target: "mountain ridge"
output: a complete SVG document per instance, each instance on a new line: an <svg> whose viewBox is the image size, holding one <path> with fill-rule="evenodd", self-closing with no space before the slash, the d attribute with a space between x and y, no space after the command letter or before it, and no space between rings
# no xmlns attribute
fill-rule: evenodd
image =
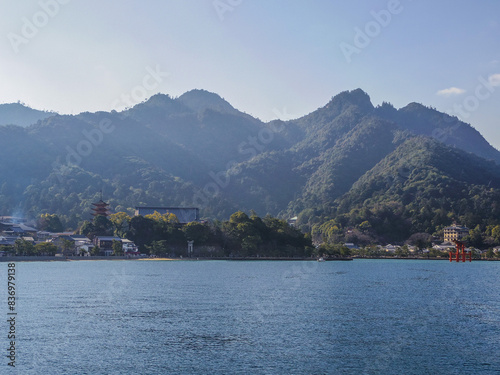
<svg viewBox="0 0 500 375"><path fill-rule="evenodd" d="M15 125L23 127L27 127L39 121L56 114L55 112L43 111L34 109L22 103L18 102L19 103L10 103L0 104L0 126L5 125Z"/></svg>
<svg viewBox="0 0 500 375"><path fill-rule="evenodd" d="M328 103L307 115L294 120L263 122L236 109L218 95L204 90L192 90L175 99L162 93L121 112L86 112L75 115L53 115L25 128L0 126L0 160L4 160L0 185L0 204L6 212L20 210L27 214L56 213L73 229L88 216L90 205L102 188L113 210L132 212L136 205L199 205L203 217L224 219L238 209L288 217L298 216L297 224L304 230L313 231L320 240L324 235L320 227L331 221L340 220L334 227L347 231L356 227L361 216L377 230L367 236L375 240L405 237L407 231L422 230L432 232L454 219L485 226L495 222L489 210L482 219L472 214L474 207L464 203L462 213L456 200L473 199L461 190L476 191L489 202L488 189L498 190L500 154L471 125L415 102L397 110L388 102L374 108L368 94L360 89L335 94ZM441 210L449 210L442 221L430 219L433 209L420 207L427 215L416 213L410 199L417 191L423 205L437 204ZM359 211L386 215L395 228L407 223L405 230L393 230ZM108 120L111 131L103 134L99 124ZM405 186L400 180L413 174L418 178ZM448 181L452 181L463 190L454 189ZM414 225L411 220L422 220L423 225ZM431 184L445 184L436 190ZM456 172L458 162L465 168ZM444 190L451 195L449 199L443 195Z"/></svg>

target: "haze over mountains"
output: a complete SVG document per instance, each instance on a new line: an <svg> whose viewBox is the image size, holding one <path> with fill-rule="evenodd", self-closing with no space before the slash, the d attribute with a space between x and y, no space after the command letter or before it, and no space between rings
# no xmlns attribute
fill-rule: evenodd
<svg viewBox="0 0 500 375"><path fill-rule="evenodd" d="M23 104L18 102L19 103L0 104L0 125L16 125L26 127L37 122L38 120L42 120L56 114L54 112L42 111L30 108Z"/></svg>
<svg viewBox="0 0 500 375"><path fill-rule="evenodd" d="M123 112L83 113L75 116L38 114L37 121L30 126L0 126L0 205L3 215L18 213L33 217L43 213L58 213L72 229L89 216L91 202L97 200L101 189L114 212L131 210L140 205L200 206L202 217L224 219L237 210L254 210L260 215L270 214L290 218L298 215L298 224L318 237L383 241L402 241L415 232L433 233L455 221L474 227L497 225L500 217L500 152L493 147L471 125L415 102L399 110L387 103L374 108L367 93L358 89L338 94L323 107L299 119L265 123L236 109L216 94L201 90L192 90L175 99L161 93ZM19 122L4 114L0 106L0 124L26 125L26 116L19 115Z"/></svg>

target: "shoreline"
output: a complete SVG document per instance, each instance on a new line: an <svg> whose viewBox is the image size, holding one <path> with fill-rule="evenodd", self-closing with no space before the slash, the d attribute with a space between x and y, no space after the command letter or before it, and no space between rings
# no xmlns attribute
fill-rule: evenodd
<svg viewBox="0 0 500 375"><path fill-rule="evenodd" d="M272 257L204 257L182 258L161 258L137 257L133 258L108 256L97 256L83 257L75 256L71 257L33 256L16 256L12 257L0 257L0 262L60 262L83 261L207 261L211 260L218 261L302 261L317 261L317 258L294 258ZM341 258L327 258L323 260L327 262L336 261L371 260L418 260L449 261L449 259L444 257L440 258L432 257L427 258L419 257L408 257L404 258L388 257L343 257ZM500 258L496 259L474 259L471 261L493 261L491 262L500 261ZM466 263L470 263L467 259ZM451 262L456 264L456 261Z"/></svg>
<svg viewBox="0 0 500 375"><path fill-rule="evenodd" d="M131 258L122 256L123 257L107 256L90 256L86 257L72 256L67 257L37 256L15 256L13 257L0 257L0 262L49 262L80 261L199 261L216 260L239 261L317 261L317 258L294 258L272 257L204 257L182 258L163 258L135 257ZM350 257L346 257L344 258L335 258L325 259L325 261L351 261L354 259Z"/></svg>

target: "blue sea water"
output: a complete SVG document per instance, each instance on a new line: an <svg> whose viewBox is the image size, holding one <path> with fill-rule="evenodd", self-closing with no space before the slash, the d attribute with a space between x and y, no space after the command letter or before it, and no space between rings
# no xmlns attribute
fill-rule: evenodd
<svg viewBox="0 0 500 375"><path fill-rule="evenodd" d="M355 260L351 262L249 261L119 261L17 262L16 368L7 367L8 358L0 359L0 374L327 374L500 374L500 262L449 263L444 261L387 260ZM1 290L4 318L0 330L0 347L7 353L7 263L0 263Z"/></svg>

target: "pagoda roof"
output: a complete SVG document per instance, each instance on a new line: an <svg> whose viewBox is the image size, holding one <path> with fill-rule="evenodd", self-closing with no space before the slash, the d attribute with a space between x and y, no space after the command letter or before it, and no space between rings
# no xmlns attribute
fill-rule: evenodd
<svg viewBox="0 0 500 375"><path fill-rule="evenodd" d="M92 205L97 206L109 206L109 204L101 200L100 201L96 203L92 203Z"/></svg>

